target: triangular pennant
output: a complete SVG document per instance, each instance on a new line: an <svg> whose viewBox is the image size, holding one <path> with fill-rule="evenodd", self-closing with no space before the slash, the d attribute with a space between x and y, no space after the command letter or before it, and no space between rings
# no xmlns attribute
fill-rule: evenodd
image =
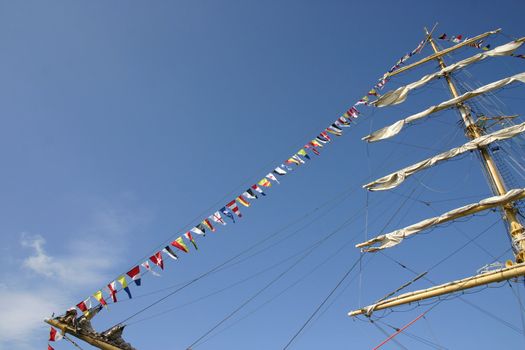
<svg viewBox="0 0 525 350"><path fill-rule="evenodd" d="M183 235L187 238L186 239L190 241L196 250L198 250L198 248L194 239L190 232L187 232Z"/></svg>
<svg viewBox="0 0 525 350"><path fill-rule="evenodd" d="M267 178L271 180L276 182L276 183L280 184L280 183L275 176L271 173L270 173L266 175Z"/></svg>
<svg viewBox="0 0 525 350"><path fill-rule="evenodd" d="M205 235L205 232L200 229L200 228L196 226L196 227L190 229L190 231L196 234L201 235Z"/></svg>
<svg viewBox="0 0 525 350"><path fill-rule="evenodd" d="M297 154L298 154L305 157L305 158L309 160L311 159L310 157L304 149L302 149L298 151Z"/></svg>
<svg viewBox="0 0 525 350"><path fill-rule="evenodd" d="M281 164L281 167L285 168L287 171L291 172L295 169L294 168L286 164Z"/></svg>
<svg viewBox="0 0 525 350"><path fill-rule="evenodd" d="M173 250L169 246L165 246L163 250L162 251L166 253L168 256L174 260L178 260L178 257Z"/></svg>
<svg viewBox="0 0 525 350"><path fill-rule="evenodd" d="M303 164L306 162L297 155L295 155L291 157L296 160L301 164Z"/></svg>
<svg viewBox="0 0 525 350"><path fill-rule="evenodd" d="M216 230L208 219L204 219L202 222L203 226L204 225L213 232L215 232L215 230Z"/></svg>
<svg viewBox="0 0 525 350"><path fill-rule="evenodd" d="M129 288L127 284L126 277L123 275L116 280L121 284L123 290L126 292L130 300L132 297L132 296Z"/></svg>
<svg viewBox="0 0 525 350"><path fill-rule="evenodd" d="M343 135L342 130L341 130L338 128L336 129L331 126L327 128L326 127L325 131L332 134L337 136L341 136Z"/></svg>
<svg viewBox="0 0 525 350"><path fill-rule="evenodd" d="M89 296L88 298L81 302L76 305L78 309L79 309L83 312L85 316L88 316L89 314L89 310L91 307L91 299Z"/></svg>
<svg viewBox="0 0 525 350"><path fill-rule="evenodd" d="M107 287L109 291L109 295L110 295L113 302L116 303L117 301L117 297L116 292L117 294L116 285L116 281L113 281L107 285Z"/></svg>
<svg viewBox="0 0 525 350"><path fill-rule="evenodd" d="M345 127L349 127L351 124L351 122L347 119L344 117L342 116L338 118L336 122L339 124L337 124L340 128L341 126Z"/></svg>
<svg viewBox="0 0 525 350"><path fill-rule="evenodd" d="M204 234L205 233L207 229L209 229L208 227L201 222L197 226L196 224L196 228L200 230L200 231L203 232L203 236Z"/></svg>
<svg viewBox="0 0 525 350"><path fill-rule="evenodd" d="M49 341L58 341L62 339L63 339L63 335L54 328L52 327L51 326L50 331Z"/></svg>
<svg viewBox="0 0 525 350"><path fill-rule="evenodd" d="M264 196L266 195L260 187L255 184L251 186L252 189Z"/></svg>
<svg viewBox="0 0 525 350"><path fill-rule="evenodd" d="M242 215L237 205L235 200L232 201L226 205L231 211L239 217L242 217Z"/></svg>
<svg viewBox="0 0 525 350"><path fill-rule="evenodd" d="M324 131L320 133L319 137L321 137L328 141L332 140L331 139L329 135Z"/></svg>
<svg viewBox="0 0 525 350"><path fill-rule="evenodd" d="M93 295L98 302L103 306L107 308L107 303L103 297L102 291L100 290L96 292Z"/></svg>
<svg viewBox="0 0 525 350"><path fill-rule="evenodd" d="M305 144L305 148L307 148L311 150L312 150L313 153L317 155L320 155L320 153L315 146L314 147L311 143L306 145Z"/></svg>
<svg viewBox="0 0 525 350"><path fill-rule="evenodd" d="M311 141L310 144L314 147L320 147L320 148L324 147L322 143L315 139Z"/></svg>
<svg viewBox="0 0 525 350"><path fill-rule="evenodd" d="M260 185L264 187L271 187L271 185L272 185L270 181L267 180L269 179L264 178L262 179L258 182L258 185Z"/></svg>
<svg viewBox="0 0 525 350"><path fill-rule="evenodd" d="M277 167L272 171L276 174L282 176L286 174L286 171L283 169L279 167Z"/></svg>
<svg viewBox="0 0 525 350"><path fill-rule="evenodd" d="M190 251L184 242L182 237L178 237L177 239L171 242L171 245L186 253L187 253Z"/></svg>
<svg viewBox="0 0 525 350"><path fill-rule="evenodd" d="M225 207L222 207L220 210L224 215L230 218L233 222L234 224L235 222L235 218L233 214Z"/></svg>
<svg viewBox="0 0 525 350"><path fill-rule="evenodd" d="M140 268L138 265L134 267L126 273L135 283L138 286L142 285L141 284L141 279Z"/></svg>
<svg viewBox="0 0 525 350"><path fill-rule="evenodd" d="M142 266L149 272L154 276L156 277L160 277L160 274L153 270L150 265L148 261L146 260L140 265Z"/></svg>
<svg viewBox="0 0 525 350"><path fill-rule="evenodd" d="M251 189L247 189L242 195L247 198L250 199L256 199L258 198L255 194Z"/></svg>
<svg viewBox="0 0 525 350"><path fill-rule="evenodd" d="M239 195L236 199L237 201L246 207L249 207L250 205L250 203L241 195Z"/></svg>
<svg viewBox="0 0 525 350"><path fill-rule="evenodd" d="M222 225L226 225L226 223L221 216L219 211L216 211L215 213L208 217L215 221L213 222L220 223Z"/></svg>
<svg viewBox="0 0 525 350"><path fill-rule="evenodd" d="M158 253L157 251L154 255L149 258L152 262L163 270L164 268L162 254L160 250Z"/></svg>

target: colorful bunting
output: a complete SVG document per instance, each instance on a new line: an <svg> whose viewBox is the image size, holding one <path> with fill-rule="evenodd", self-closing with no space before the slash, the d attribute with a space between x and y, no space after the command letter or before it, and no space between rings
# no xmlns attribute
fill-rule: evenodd
<svg viewBox="0 0 525 350"><path fill-rule="evenodd" d="M326 140L323 138L319 136L318 135L315 139L316 142L324 145L325 144L329 142L330 141ZM321 147L323 147L322 145Z"/></svg>
<svg viewBox="0 0 525 350"><path fill-rule="evenodd" d="M62 339L63 339L63 335L56 330L56 329L52 327L51 326L50 331L49 341L58 341Z"/></svg>
<svg viewBox="0 0 525 350"><path fill-rule="evenodd" d="M297 154L302 156L309 160L311 159L310 157L304 149L302 149L298 151Z"/></svg>
<svg viewBox="0 0 525 350"><path fill-rule="evenodd" d="M150 265L148 261L146 260L140 265L142 266L149 272L154 276L156 277L160 277L160 274L153 270Z"/></svg>
<svg viewBox="0 0 525 350"><path fill-rule="evenodd" d="M187 238L186 239L190 241L196 250L198 250L198 248L194 239L190 232L187 232L183 235Z"/></svg>
<svg viewBox="0 0 525 350"><path fill-rule="evenodd" d="M320 155L320 153L317 149L317 148L311 145L311 143L304 146L304 147L312 150L313 153L317 155Z"/></svg>
<svg viewBox="0 0 525 350"><path fill-rule="evenodd" d="M96 292L93 295L98 302L103 306L107 308L107 303L103 297L102 291L100 290Z"/></svg>
<svg viewBox="0 0 525 350"><path fill-rule="evenodd" d="M327 141L331 141L331 139L329 135L324 131L323 132L322 131L318 137L320 137L326 140Z"/></svg>
<svg viewBox="0 0 525 350"><path fill-rule="evenodd" d="M324 147L323 144L324 143L322 143L316 139L313 140L309 143L314 147L320 147L320 148Z"/></svg>
<svg viewBox="0 0 525 350"><path fill-rule="evenodd" d="M279 167L277 167L272 171L276 174L282 176L286 175L286 171L283 169Z"/></svg>
<svg viewBox="0 0 525 350"><path fill-rule="evenodd" d="M234 224L235 222L235 218L233 214L225 207L222 207L220 210L224 215L230 218L233 222Z"/></svg>
<svg viewBox="0 0 525 350"><path fill-rule="evenodd" d="M182 237L178 237L177 239L171 242L171 245L186 253L187 253L190 251L184 242Z"/></svg>
<svg viewBox="0 0 525 350"><path fill-rule="evenodd" d="M267 178L279 184L280 184L280 183L275 176L271 173L270 173L266 175Z"/></svg>
<svg viewBox="0 0 525 350"><path fill-rule="evenodd" d="M292 157L293 158L288 158L290 159L286 160L286 163L291 164L301 165L300 164L300 162L294 158Z"/></svg>
<svg viewBox="0 0 525 350"><path fill-rule="evenodd" d="M214 222L219 223L224 226L226 223L222 218L219 211L217 211L212 215L210 217Z"/></svg>
<svg viewBox="0 0 525 350"><path fill-rule="evenodd" d="M247 189L242 195L247 198L250 199L256 199L258 198L256 194L250 189Z"/></svg>
<svg viewBox="0 0 525 350"><path fill-rule="evenodd" d="M197 226L192 228L191 227L190 231L199 235L205 235L205 232Z"/></svg>
<svg viewBox="0 0 525 350"><path fill-rule="evenodd" d="M246 199L258 199L258 194L264 196L266 195L260 187L271 187L273 181L280 183L275 175L282 176L296 169L291 164L299 165L307 163L301 157L311 160L310 156L306 149L317 155L321 154L318 149L323 147L332 140L329 134L340 136L344 133L342 127L348 127L352 124L352 120L358 118L360 113L356 106L363 104L368 105L369 96L380 96L379 92L389 80L390 73L398 69L408 59L415 54L420 52L426 43L427 38L419 43L415 49L401 57L377 82L363 97L317 136L282 164L275 168L262 179L239 195L233 200L182 235L198 250L197 245L191 233L204 236L207 229L215 231L212 221L223 225L227 224L220 215L228 216L235 224L235 216L242 217L237 202L249 208L250 204ZM103 297L103 293L100 289L93 295L101 304L92 310L90 296L76 306L87 316L92 317L107 304ZM127 284L126 276L122 275L116 280L107 285L111 299L117 303L116 281L120 283L124 291L132 298L130 290ZM137 286L141 286L141 273L140 266L152 273L158 275L152 270L148 261L144 261L141 265L136 266L126 273L134 281ZM168 244L160 251L148 258L163 270L163 264L162 251L176 261L178 257ZM181 235L170 244L188 254L189 250ZM450 41L459 42L463 40L461 35L450 38ZM471 45L481 49L482 40ZM517 58L525 58L525 55L514 54ZM438 39L448 40L445 34ZM482 49L489 49L489 44Z"/></svg>
<svg viewBox="0 0 525 350"><path fill-rule="evenodd" d="M283 168L285 168L288 172L292 172L294 169L294 168L286 164L283 164L279 165Z"/></svg>
<svg viewBox="0 0 525 350"><path fill-rule="evenodd" d="M235 214L239 217L242 217L242 215L237 205L235 200L234 200L230 202L226 205L234 214Z"/></svg>
<svg viewBox="0 0 525 350"><path fill-rule="evenodd" d="M164 268L163 259L161 251L159 251L149 258L152 262L163 270ZM140 284L141 283L137 284L140 285ZM140 280L140 275L139 278Z"/></svg>
<svg viewBox="0 0 525 350"><path fill-rule="evenodd" d="M132 296L129 288L127 284L126 277L123 275L116 280L121 284L123 290L126 292L130 300L132 297Z"/></svg>
<svg viewBox="0 0 525 350"><path fill-rule="evenodd" d="M209 220L207 218L203 220L202 223L205 226L213 232L217 231L216 230Z"/></svg>
<svg viewBox="0 0 525 350"><path fill-rule="evenodd" d="M299 162L299 164L305 164L305 161L298 156L299 155L295 155L291 157Z"/></svg>
<svg viewBox="0 0 525 350"><path fill-rule="evenodd" d="M117 301L117 297L116 282L114 281L107 285L107 287L109 291L109 295L110 295L113 302L116 303Z"/></svg>
<svg viewBox="0 0 525 350"><path fill-rule="evenodd" d="M264 187L271 187L271 182L269 181L265 178L261 179L258 183L258 185L260 185Z"/></svg>
<svg viewBox="0 0 525 350"><path fill-rule="evenodd" d="M235 199L244 206L246 207L250 207L251 204L241 195L240 195Z"/></svg>
<svg viewBox="0 0 525 350"><path fill-rule="evenodd" d="M141 280L140 267L137 265L127 272L127 275L134 281L137 286L140 286L141 284Z"/></svg>
<svg viewBox="0 0 525 350"><path fill-rule="evenodd" d="M89 314L89 310L91 307L91 299L89 296L88 298L83 301L82 301L76 305L78 309L79 309L83 312L85 316L88 316Z"/></svg>
<svg viewBox="0 0 525 350"><path fill-rule="evenodd" d="M201 222L202 223L200 223L195 227L202 232L203 232L203 235L205 235L206 229L209 229L206 225Z"/></svg>
<svg viewBox="0 0 525 350"><path fill-rule="evenodd" d="M162 251L168 255L168 256L174 260L178 260L178 257L173 250L169 246L165 246L163 250Z"/></svg>

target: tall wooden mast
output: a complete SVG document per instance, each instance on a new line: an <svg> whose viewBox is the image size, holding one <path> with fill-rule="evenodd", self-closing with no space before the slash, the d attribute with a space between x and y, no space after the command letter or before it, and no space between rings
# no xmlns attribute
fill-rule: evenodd
<svg viewBox="0 0 525 350"><path fill-rule="evenodd" d="M525 230L523 226L517 219L515 207L513 203L509 203L502 207L505 219L509 228L510 235L512 236L513 241L517 241L517 250L515 254L516 263L521 263L525 261L525 240L516 240L516 238L522 235ZM492 187L495 195L503 195L508 192L497 165L486 147L480 147L479 150L483 164L486 170L490 180L493 185ZM477 126L474 121L468 107L462 103L458 103L457 107L465 126L466 130L466 134L471 140L482 136L482 129ZM425 27L426 36L428 36L428 40L434 52L441 69L445 69L446 65L440 52L430 33ZM448 87L453 97L458 97L459 93L449 74L446 74L445 77Z"/></svg>
<svg viewBox="0 0 525 350"><path fill-rule="evenodd" d="M349 312L348 316L356 316L362 314L369 315L376 310L386 309L460 291L491 283L495 283L525 275L525 250L524 227L517 219L515 203L511 201L501 206L508 229L512 239L516 264L511 263L504 268L447 283L430 288L407 293L387 299L383 299L371 305ZM478 150L484 167L490 180L494 194L500 196L507 194L507 190L504 181L498 168L486 146L480 146ZM442 70L447 67L443 59L444 54L478 40L480 36L468 40L451 48L440 51L433 39L431 33L425 28L427 39L433 49L434 54L407 67L404 70L420 65L433 59L437 60ZM472 140L483 136L484 132L475 122L470 112L470 108L460 101L456 106L464 123L467 137ZM456 98L460 95L449 74L444 75L452 96ZM399 74L399 70L389 75ZM489 33L500 32L497 30Z"/></svg>

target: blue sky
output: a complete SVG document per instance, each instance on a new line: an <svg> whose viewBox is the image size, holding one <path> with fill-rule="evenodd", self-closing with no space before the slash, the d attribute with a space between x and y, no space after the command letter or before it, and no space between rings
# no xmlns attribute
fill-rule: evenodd
<svg viewBox="0 0 525 350"><path fill-rule="evenodd" d="M525 5L520 1L406 2L300 1L171 1L141 2L1 1L0 6L0 96L0 178L1 296L0 349L45 349L48 329L41 319L76 304L238 195L318 134L363 95L398 58L415 47L423 36L422 28L439 22L438 33L473 35L501 27L505 33L487 41L497 45L523 35L522 15ZM489 193L473 154L408 183L394 194L365 194L361 184L465 141L454 112L442 113L420 129L412 128L395 141L368 146L359 139L371 131L449 97L440 82L411 96L406 104L387 110L364 109L359 122L323 150L321 155L284 178L249 208L241 208L244 218L198 240L199 250L167 264L161 278L146 276L140 288L133 288L136 299L113 305L93 321L98 330L108 328L182 284L264 239L244 260L196 283L130 321L126 338L139 349L166 347L184 349L263 286L291 266L301 253L321 240L306 257L197 347L204 349L238 348L265 349L282 348L360 255L354 244L385 229L394 229L485 196ZM462 233L448 228L414 239L384 255L368 256L291 346L298 349L331 348L372 348L387 337L372 324L347 318L349 309L372 302L415 276L390 260L389 256L420 272L434 265L479 232L490 229L456 255L431 270L429 278L439 283L467 276L508 249L508 242L496 212L458 225ZM457 299L441 303L410 329L412 333L449 348L523 347L524 336L477 309ZM504 286L463 297L518 328L523 328L515 293L525 294L523 288ZM473 84L486 83L523 71L524 59L502 58L473 67L460 76ZM490 102L510 115L522 113L523 86L505 90ZM381 320L399 327L427 310L406 308ZM436 68L433 63L390 82L394 88ZM433 202L431 207L411 200L397 212L400 201L408 195ZM411 337L399 335L399 343L408 348L424 348ZM71 346L63 341L53 346L63 350ZM467 48L458 58L479 52ZM429 286L424 280L416 288ZM401 348L392 342L387 348ZM512 257L508 252L499 261Z"/></svg>

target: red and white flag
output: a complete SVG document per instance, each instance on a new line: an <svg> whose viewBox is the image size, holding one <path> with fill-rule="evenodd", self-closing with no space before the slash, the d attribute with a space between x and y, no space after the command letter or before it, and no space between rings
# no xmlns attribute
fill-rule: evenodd
<svg viewBox="0 0 525 350"><path fill-rule="evenodd" d="M117 293L116 286L116 281L114 281L107 285L109 292L110 295L113 302L115 303L117 302L117 298L116 293Z"/></svg>
<svg viewBox="0 0 525 350"><path fill-rule="evenodd" d="M129 271L128 270L127 275L134 281L137 286L140 286L141 284L141 279L140 268L138 265L134 267Z"/></svg>
<svg viewBox="0 0 525 350"><path fill-rule="evenodd" d="M239 217L242 217L242 215L237 205L235 200L232 201L226 205L231 211Z"/></svg>
<svg viewBox="0 0 525 350"><path fill-rule="evenodd" d="M160 274L153 270L150 265L148 261L146 260L140 265L142 266L149 272L154 276L156 277L160 277Z"/></svg>
<svg viewBox="0 0 525 350"><path fill-rule="evenodd" d="M154 254L154 255L150 257L150 259L154 264L158 266L163 270L164 268L162 255L161 251L158 252Z"/></svg>
<svg viewBox="0 0 525 350"><path fill-rule="evenodd" d="M277 179L272 173L269 173L265 176L268 178L271 180L272 180L278 183L279 185L280 183Z"/></svg>
<svg viewBox="0 0 525 350"><path fill-rule="evenodd" d="M49 341L58 341L62 339L63 339L63 335L56 330L56 329L52 327L51 326L50 331Z"/></svg>
<svg viewBox="0 0 525 350"><path fill-rule="evenodd" d="M208 217L212 219L212 221L213 221L222 225L226 225L226 223L223 219L219 211L217 211L212 215Z"/></svg>

